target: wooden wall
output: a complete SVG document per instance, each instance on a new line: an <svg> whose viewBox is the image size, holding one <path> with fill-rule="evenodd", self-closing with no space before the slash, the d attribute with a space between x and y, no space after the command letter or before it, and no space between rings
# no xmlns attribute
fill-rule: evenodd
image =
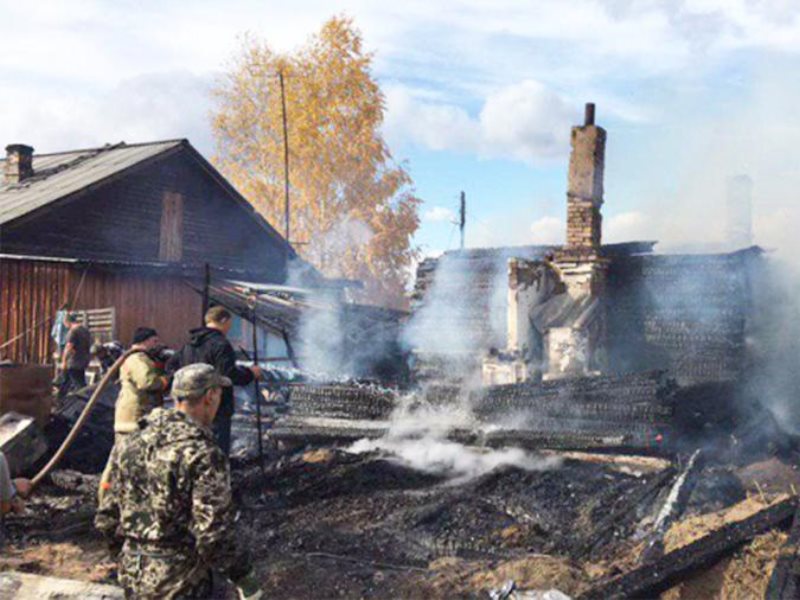
<svg viewBox="0 0 800 600"><path fill-rule="evenodd" d="M156 328L164 342L173 347L179 347L184 341L188 330L199 325L201 320L202 300L199 294L185 284L183 274L159 273L157 269L144 271L119 268L97 267L55 262L27 260L0 260L0 346L17 335L34 327L32 331L0 351L0 358L8 358L14 361L44 364L51 362L55 347L50 335L52 319L60 306L70 301L72 309L85 309L115 307L117 338L126 345L130 343L134 329L142 325ZM33 326L37 323L44 323L38 327Z"/></svg>
<svg viewBox="0 0 800 600"><path fill-rule="evenodd" d="M0 260L0 346L38 323L44 323L24 337L0 350L0 358L9 358L17 362L47 363L54 344L50 338L50 326L46 322L66 301L70 294L71 280L70 266L63 263L5 260Z"/></svg>

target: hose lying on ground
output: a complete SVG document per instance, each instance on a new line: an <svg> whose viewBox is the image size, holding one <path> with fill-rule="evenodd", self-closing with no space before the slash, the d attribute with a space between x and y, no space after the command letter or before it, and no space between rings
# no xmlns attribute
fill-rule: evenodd
<svg viewBox="0 0 800 600"><path fill-rule="evenodd" d="M120 356L117 360L108 370L103 377L95 390L66 438L50 460L31 481L32 489L35 489L50 472L60 461L80 432L92 409L107 387L109 383L113 380L124 362L136 350L128 350Z"/></svg>

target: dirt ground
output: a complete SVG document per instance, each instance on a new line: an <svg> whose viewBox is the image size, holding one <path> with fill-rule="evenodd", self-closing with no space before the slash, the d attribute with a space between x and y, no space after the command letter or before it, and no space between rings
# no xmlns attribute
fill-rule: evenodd
<svg viewBox="0 0 800 600"><path fill-rule="evenodd" d="M618 526L603 537L598 529L606 516L618 510L659 473L650 460L640 469L628 459L621 470L613 461L566 457L558 469L531 472L509 467L498 468L484 476L455 485L439 476L416 471L378 454L354 455L327 447L286 455L274 455L267 464L264 477L255 465L237 465L233 473L234 494L239 507L238 534L256 559L256 570L269 596L297 598L485 598L488 591L514 579L519 589L557 589L570 595L579 594L598 578L625 570L634 563L641 524L648 522L648 510L620 517ZM62 471L32 500L24 516L12 516L6 522L9 544L0 558L0 568L106 583L115 582L114 565L108 562L102 542L92 527L97 477ZM775 531L762 535L714 567L664 594L663 598L761 598L786 533ZM773 492L787 466L776 461L749 467L718 482L741 477L743 499L728 493L727 508L704 511L696 505L691 515L674 525L665 539L668 549L683 545L724 521L743 519L777 497Z"/></svg>

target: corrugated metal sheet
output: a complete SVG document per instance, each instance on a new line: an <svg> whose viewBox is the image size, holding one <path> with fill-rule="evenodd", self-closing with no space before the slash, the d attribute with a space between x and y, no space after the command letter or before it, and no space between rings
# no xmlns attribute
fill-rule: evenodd
<svg viewBox="0 0 800 600"><path fill-rule="evenodd" d="M184 140L170 140L149 143L128 145L123 143L98 148L51 154L34 155L33 160L34 175L18 184L10 185L0 182L0 225L7 223L59 199L103 180L126 169L184 143Z"/></svg>
<svg viewBox="0 0 800 600"><path fill-rule="evenodd" d="M0 260L0 345L22 333L27 332L16 341L0 351L0 356L19 362L50 363L55 348L50 336L51 321L58 309L69 301L74 309L92 309L114 307L117 334L122 343L129 344L136 327L144 325L156 328L164 342L174 347L182 345L188 330L201 324L202 297L185 284L185 277L157 272L126 272L60 262L13 260ZM83 284L77 289L83 277Z"/></svg>

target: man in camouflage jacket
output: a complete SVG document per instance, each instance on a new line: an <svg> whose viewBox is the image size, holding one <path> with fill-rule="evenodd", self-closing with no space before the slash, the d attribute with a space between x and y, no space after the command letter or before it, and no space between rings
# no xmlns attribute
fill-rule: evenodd
<svg viewBox="0 0 800 600"><path fill-rule="evenodd" d="M157 408L141 421L139 430L132 433L112 451L109 481L98 508L95 525L117 547L122 543L119 555L119 580L129 598L163 599L182 598L208 598L211 591L211 567L236 583L241 598L255 599L261 596L259 586L252 576L248 557L236 546L228 460L216 443L209 428L219 406L222 386L231 386L230 380L217 374L210 365L195 364L180 369L175 376L171 393L176 401L176 409Z"/></svg>

